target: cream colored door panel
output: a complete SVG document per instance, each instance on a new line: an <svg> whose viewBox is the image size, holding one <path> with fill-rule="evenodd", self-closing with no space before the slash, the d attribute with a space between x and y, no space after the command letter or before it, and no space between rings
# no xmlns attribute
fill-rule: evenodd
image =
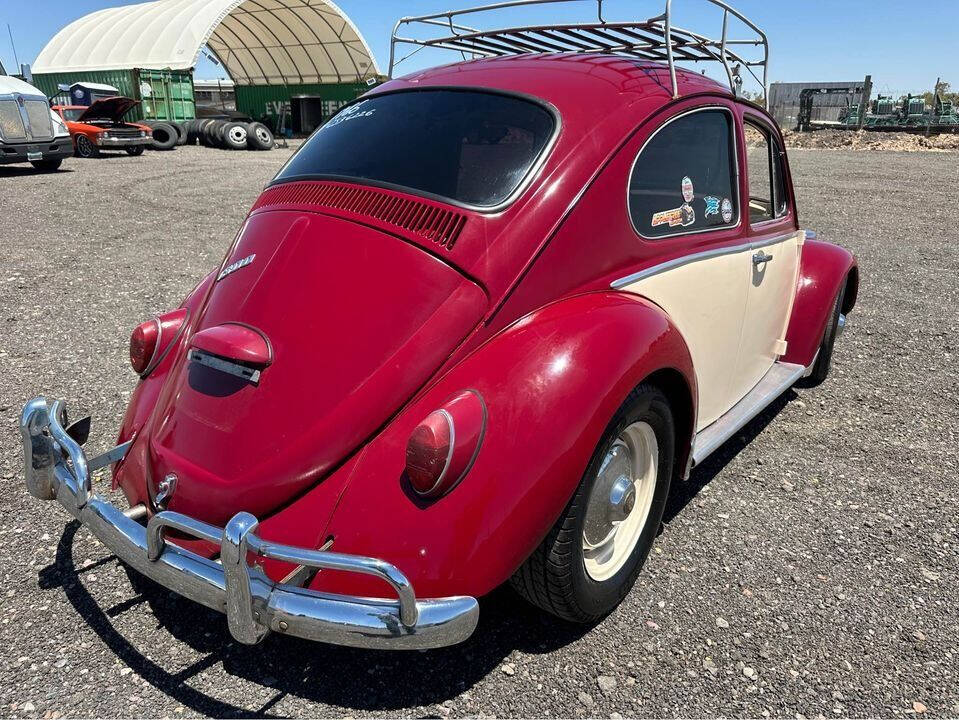
<svg viewBox="0 0 959 720"><path fill-rule="evenodd" d="M741 397L732 390L749 290L750 251L747 245L730 253L720 254L705 253L699 258L693 256L686 264L664 269L625 285L615 284L619 289L646 297L664 309L683 336L690 351L698 386L698 407L697 430L709 425L735 404Z"/></svg>
<svg viewBox="0 0 959 720"><path fill-rule="evenodd" d="M762 242L754 242L749 259L750 279L738 361L731 382L730 392L737 400L745 395L760 381L780 355L785 353L784 340L796 289L802 233L794 233L761 247Z"/></svg>

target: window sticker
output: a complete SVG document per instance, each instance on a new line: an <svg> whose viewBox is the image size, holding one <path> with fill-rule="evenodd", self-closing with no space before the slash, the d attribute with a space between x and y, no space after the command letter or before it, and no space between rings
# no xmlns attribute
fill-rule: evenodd
<svg viewBox="0 0 959 720"><path fill-rule="evenodd" d="M720 212L720 205L721 201L719 197L713 196L704 196L705 207L704 218L707 218L713 215L719 216Z"/></svg>
<svg viewBox="0 0 959 720"><path fill-rule="evenodd" d="M690 205L685 204L678 208L659 212L653 215L651 223L653 227L666 224L670 227L682 226L685 227L695 223L695 211Z"/></svg>
<svg viewBox="0 0 959 720"><path fill-rule="evenodd" d="M721 210L722 216L724 223L728 224L732 220L733 214L733 210L731 201L727 198L723 198L721 205Z"/></svg>
<svg viewBox="0 0 959 720"><path fill-rule="evenodd" d="M364 100L344 109L340 112L323 126L324 129L337 126L348 121L372 116L375 112L375 108L370 108L364 109L364 105L367 105L368 100Z"/></svg>
<svg viewBox="0 0 959 720"><path fill-rule="evenodd" d="M694 191L691 179L687 176L682 179L681 186L682 194L685 201L681 207L663 211L657 212L652 216L651 226L655 227L668 224L669 228L679 226L686 227L695 223L696 218L695 211L689 203L694 199Z"/></svg>

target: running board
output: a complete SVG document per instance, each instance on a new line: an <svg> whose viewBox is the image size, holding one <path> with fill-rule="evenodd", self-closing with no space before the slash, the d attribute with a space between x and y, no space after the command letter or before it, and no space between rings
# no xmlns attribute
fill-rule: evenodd
<svg viewBox="0 0 959 720"><path fill-rule="evenodd" d="M805 374L807 367L797 364L776 362L753 389L726 413L714 422L696 434L693 447L693 462L697 465L760 413L778 397Z"/></svg>

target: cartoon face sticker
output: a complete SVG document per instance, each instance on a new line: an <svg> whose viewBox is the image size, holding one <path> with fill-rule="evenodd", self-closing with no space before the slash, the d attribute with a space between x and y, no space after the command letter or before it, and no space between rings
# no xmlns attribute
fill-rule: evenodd
<svg viewBox="0 0 959 720"><path fill-rule="evenodd" d="M733 215L733 208L731 202L728 198L723 198L721 205L721 213L723 220L723 222L727 224L731 222Z"/></svg>
<svg viewBox="0 0 959 720"><path fill-rule="evenodd" d="M692 202L694 195L694 189L692 181L688 176L682 178L681 186L682 194L684 200L687 204Z"/></svg>

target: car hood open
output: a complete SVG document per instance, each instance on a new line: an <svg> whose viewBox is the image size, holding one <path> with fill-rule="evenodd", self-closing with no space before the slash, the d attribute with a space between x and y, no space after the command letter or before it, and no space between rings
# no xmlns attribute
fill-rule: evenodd
<svg viewBox="0 0 959 720"><path fill-rule="evenodd" d="M261 515L274 510L323 478L391 418L430 377L484 315L488 302L483 290L442 260L401 239L356 223L308 212L278 211L252 214L180 349L150 423L148 480L153 498L157 482L172 473L178 480L169 508L220 524L241 509Z"/></svg>
<svg viewBox="0 0 959 720"><path fill-rule="evenodd" d="M140 102L127 97L118 96L101 99L94 101L76 120L76 122L88 122L96 120L101 120L120 121L130 109L139 104Z"/></svg>

